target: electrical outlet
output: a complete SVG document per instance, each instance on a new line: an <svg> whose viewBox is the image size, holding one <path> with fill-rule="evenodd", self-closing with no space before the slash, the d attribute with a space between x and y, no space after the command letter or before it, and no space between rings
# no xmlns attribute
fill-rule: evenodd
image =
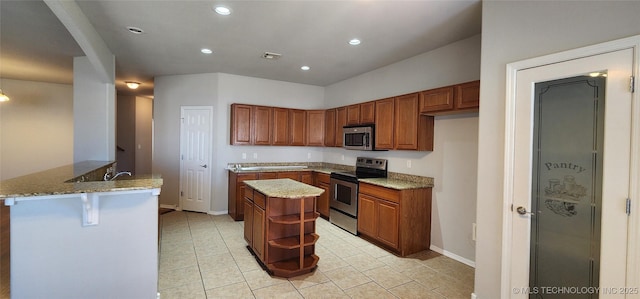
<svg viewBox="0 0 640 299"><path fill-rule="evenodd" d="M311 153L309 153L311 152L307 153L307 158L310 159L311 159Z"/></svg>
<svg viewBox="0 0 640 299"><path fill-rule="evenodd" d="M411 160L407 160L406 164L407 168L411 168L412 166L412 161Z"/></svg>
<svg viewBox="0 0 640 299"><path fill-rule="evenodd" d="M253 153L253 159L257 159L258 158L258 154L257 153Z"/></svg>
<svg viewBox="0 0 640 299"><path fill-rule="evenodd" d="M242 159L247 159L247 154L246 153L242 153Z"/></svg>
<svg viewBox="0 0 640 299"><path fill-rule="evenodd" d="M345 160L345 156L343 154L341 157L342 162L343 161Z"/></svg>

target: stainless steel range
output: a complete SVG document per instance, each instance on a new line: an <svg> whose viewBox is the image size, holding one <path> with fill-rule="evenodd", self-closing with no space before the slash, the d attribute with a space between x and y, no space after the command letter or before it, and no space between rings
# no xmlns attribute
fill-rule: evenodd
<svg viewBox="0 0 640 299"><path fill-rule="evenodd" d="M358 179L365 178L376 178L387 177L387 160L374 158L358 157L356 163L356 172L332 172L330 176L330 222L346 230L357 236L358 188Z"/></svg>

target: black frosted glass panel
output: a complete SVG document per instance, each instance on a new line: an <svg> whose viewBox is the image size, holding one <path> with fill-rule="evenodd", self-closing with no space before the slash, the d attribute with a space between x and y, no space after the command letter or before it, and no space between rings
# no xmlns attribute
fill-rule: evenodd
<svg viewBox="0 0 640 299"><path fill-rule="evenodd" d="M583 287L598 287L600 235L602 168L602 139L604 119L604 96L605 78L581 76L572 78L552 81L536 84L534 119L532 209L535 213L532 217L530 284L539 293L529 296L533 298L597 298L597 294L575 292ZM570 288L562 291L556 287Z"/></svg>

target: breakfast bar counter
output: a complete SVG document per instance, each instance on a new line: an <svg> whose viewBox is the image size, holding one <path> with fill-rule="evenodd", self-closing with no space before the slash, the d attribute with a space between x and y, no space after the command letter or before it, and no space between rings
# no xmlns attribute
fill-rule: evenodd
<svg viewBox="0 0 640 299"><path fill-rule="evenodd" d="M10 292L12 298L156 298L158 289L158 198L163 179L156 175L134 176L120 176L113 180L115 167L113 161L86 161L7 180L0 181L0 203L9 208Z"/></svg>
<svg viewBox="0 0 640 299"><path fill-rule="evenodd" d="M271 180L251 180L245 181L246 187L244 194L244 209L245 213L244 222L244 237L248 244L247 248L253 253L270 274L281 277L292 277L311 272L315 269L319 258L315 253L315 244L319 237L316 233L315 222L319 214L316 210L316 197L322 194L325 190L289 179L273 179Z"/></svg>

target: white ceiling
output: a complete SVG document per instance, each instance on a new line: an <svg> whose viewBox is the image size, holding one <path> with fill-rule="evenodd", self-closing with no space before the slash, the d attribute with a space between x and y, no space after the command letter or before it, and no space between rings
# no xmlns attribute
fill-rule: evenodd
<svg viewBox="0 0 640 299"><path fill-rule="evenodd" d="M210 73L219 72L321 86L325 86L481 33L481 0L417 1L387 1L365 0L335 1L204 1L183 0L161 1L85 0L77 3L116 57L116 80L119 93L129 93L122 82L129 80L143 82L138 95L152 95L153 77L163 75ZM0 0L0 77L63 83L72 83L72 57L84 55L67 31L42 1L14 1ZM225 5L233 11L229 16L217 15L212 9L216 5ZM260 56L267 51L283 54L279 60L265 60ZM144 34L136 35L128 32L127 25L144 29ZM363 42L358 46L349 46L348 40L358 37ZM215 52L210 55L201 54L200 49L207 47ZM310 71L301 71L301 65L311 66Z"/></svg>

